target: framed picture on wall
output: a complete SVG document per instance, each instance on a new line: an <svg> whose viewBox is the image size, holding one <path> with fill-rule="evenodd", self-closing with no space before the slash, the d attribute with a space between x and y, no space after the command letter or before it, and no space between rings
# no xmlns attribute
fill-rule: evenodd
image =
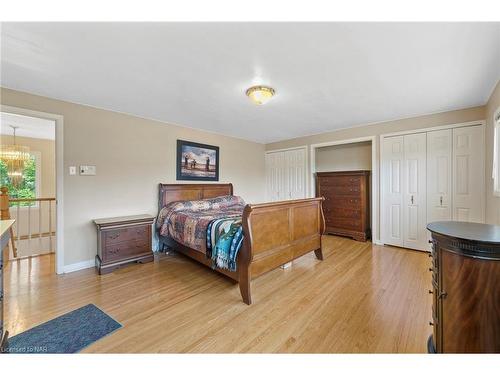
<svg viewBox="0 0 500 375"><path fill-rule="evenodd" d="M219 181L219 147L181 140L177 140L177 180L190 180L213 181Z"/></svg>

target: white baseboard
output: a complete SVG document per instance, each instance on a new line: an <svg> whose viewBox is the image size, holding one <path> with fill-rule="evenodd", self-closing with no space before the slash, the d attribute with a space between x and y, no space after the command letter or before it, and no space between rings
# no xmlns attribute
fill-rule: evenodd
<svg viewBox="0 0 500 375"><path fill-rule="evenodd" d="M91 268L95 266L95 261L96 260L92 259L90 260L84 261L67 265L64 266L64 273L68 273L73 272L84 269Z"/></svg>

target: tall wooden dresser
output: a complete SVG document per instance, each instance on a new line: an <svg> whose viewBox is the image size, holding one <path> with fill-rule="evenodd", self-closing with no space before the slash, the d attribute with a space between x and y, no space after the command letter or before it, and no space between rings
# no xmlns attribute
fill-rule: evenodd
<svg viewBox="0 0 500 375"><path fill-rule="evenodd" d="M432 322L433 332L428 341L428 351L432 353L500 353L500 227L486 224L447 221L430 223L427 227L432 235L432 265L430 269L432 273L432 290L428 291L433 295Z"/></svg>
<svg viewBox="0 0 500 375"><path fill-rule="evenodd" d="M370 238L371 233L370 226L370 193L369 189L370 171L363 170L359 171L323 172L316 173L316 197L324 197L323 208L326 226L325 233L338 235L347 236L360 241L365 241Z"/></svg>

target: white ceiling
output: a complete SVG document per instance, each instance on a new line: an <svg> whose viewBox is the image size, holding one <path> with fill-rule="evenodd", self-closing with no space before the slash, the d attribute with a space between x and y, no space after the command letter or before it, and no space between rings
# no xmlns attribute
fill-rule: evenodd
<svg viewBox="0 0 500 375"><path fill-rule="evenodd" d="M13 135L13 130L11 126L16 126L16 136L43 139L55 140L55 122L51 120L20 115L2 112L0 112L0 135Z"/></svg>
<svg viewBox="0 0 500 375"><path fill-rule="evenodd" d="M364 124L485 104L500 76L500 23L2 23L2 86L42 95L234 136L264 143ZM265 106L255 106L243 93L252 84L267 84L276 89L276 97Z"/></svg>

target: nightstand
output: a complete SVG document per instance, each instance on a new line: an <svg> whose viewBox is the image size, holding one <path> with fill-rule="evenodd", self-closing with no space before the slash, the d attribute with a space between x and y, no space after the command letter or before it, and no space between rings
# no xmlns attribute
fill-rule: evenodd
<svg viewBox="0 0 500 375"><path fill-rule="evenodd" d="M97 244L96 267L100 275L104 274L131 262L146 263L154 260L152 249L152 225L154 221L154 217L150 215L137 215L131 216L97 219L94 220L97 230Z"/></svg>

